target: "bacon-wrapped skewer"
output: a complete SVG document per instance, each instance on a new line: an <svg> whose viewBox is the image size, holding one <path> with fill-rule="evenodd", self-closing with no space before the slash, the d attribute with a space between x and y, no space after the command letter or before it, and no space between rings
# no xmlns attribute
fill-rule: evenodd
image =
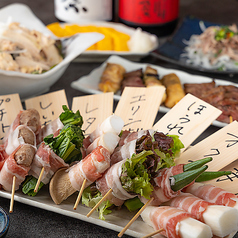
<svg viewBox="0 0 238 238"><path fill-rule="evenodd" d="M62 105L63 111L58 118L57 118L41 128L41 129L37 135L36 139L37 141L37 145L39 145L43 140L43 139L51 134L57 135L55 134L60 131L65 125L70 124L77 125L81 127L83 123L83 120L81 116L79 111L78 111L75 113L68 109L66 105Z"/></svg>
<svg viewBox="0 0 238 238"><path fill-rule="evenodd" d="M181 164L160 170L158 176L153 178L154 186L153 191L150 197L153 197L154 199L151 205L158 206L165 202L166 202L180 194L182 189L190 184L194 183L195 179L198 177L206 170L207 166L202 166L204 165L212 160L211 156L187 164ZM144 197L140 197L140 200L144 203L148 202Z"/></svg>
<svg viewBox="0 0 238 238"><path fill-rule="evenodd" d="M18 190L20 185L25 179L31 167L32 161L34 157L36 152L36 148L35 147L28 144L23 144L25 145L19 145L19 147L6 159L1 171L0 172L0 184L2 185L3 189L7 191L11 191L12 189L12 183L14 175L16 177L15 190Z"/></svg>
<svg viewBox="0 0 238 238"><path fill-rule="evenodd" d="M62 172L56 173L52 179L50 183L50 194L53 200L56 204L60 204L64 200L75 192L80 190L82 186L85 179L86 179L86 183L85 187L87 187L91 184L96 180L102 176L106 169L108 169L110 165L110 155L109 151L102 146L99 146L95 149L81 161L71 167L67 170L62 170Z"/></svg>
<svg viewBox="0 0 238 238"><path fill-rule="evenodd" d="M106 133L113 133L117 135L120 133L124 125L124 122L121 117L117 116L114 114L107 118L100 124L97 127L93 132L84 139L83 144L85 149L87 149L92 142L93 144L93 141L101 136Z"/></svg>
<svg viewBox="0 0 238 238"><path fill-rule="evenodd" d="M158 207L154 206L147 206L141 214L142 219L150 226L151 226L156 230L162 229L161 234L162 234L169 238L211 238L212 236L211 228L207 225L195 219L188 213L180 209L175 208L168 206L162 206Z"/></svg>
<svg viewBox="0 0 238 238"><path fill-rule="evenodd" d="M23 125L27 126L37 135L39 132L41 128L40 116L38 111L34 109L28 109L19 112L15 119L10 126L9 130L8 131L3 140L4 144L8 138L9 134L11 134L19 125Z"/></svg>
<svg viewBox="0 0 238 238"><path fill-rule="evenodd" d="M184 192L193 194L193 195L198 197L204 200L212 203L218 205L222 205L232 207L236 207L234 208L238 209L238 196L225 190L213 185L200 183L194 183L186 188L185 190L184 188Z"/></svg>
<svg viewBox="0 0 238 238"><path fill-rule="evenodd" d="M65 107L65 112L60 115L64 115L65 123L68 122L61 130L56 132L55 135L52 134L44 138L44 143L43 141L38 149L35 157L32 164L32 168L29 174L32 175L28 180L24 182L23 187L23 193L33 196L37 194L38 188L39 183L41 188L44 184L50 183L49 182L55 172L59 169L63 167L69 167L69 164L75 161L78 161L82 159L82 152L81 150L83 142L84 137L83 133L81 129L82 123L82 118L77 110L75 114L66 108Z"/></svg>
<svg viewBox="0 0 238 238"><path fill-rule="evenodd" d="M178 196L173 198L165 204L184 210L192 215L192 217L210 226L213 234L220 237L224 237L230 234L238 229L238 211L237 209L220 205L215 205L199 198L188 193L183 193Z"/></svg>

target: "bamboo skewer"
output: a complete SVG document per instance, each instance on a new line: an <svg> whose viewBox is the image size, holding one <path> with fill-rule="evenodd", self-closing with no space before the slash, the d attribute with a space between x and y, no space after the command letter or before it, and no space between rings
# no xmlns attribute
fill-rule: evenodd
<svg viewBox="0 0 238 238"><path fill-rule="evenodd" d="M77 198L73 209L76 210L77 207L80 201L81 197L86 185L87 180L85 178L83 182L83 183Z"/></svg>
<svg viewBox="0 0 238 238"><path fill-rule="evenodd" d="M37 183L35 187L34 192L37 192L41 181L41 179L43 175L44 171L44 167L42 167L42 169L38 179Z"/></svg>
<svg viewBox="0 0 238 238"><path fill-rule="evenodd" d="M13 211L14 197L15 191L16 177L17 176L13 176L12 191L10 205L9 213L12 213Z"/></svg>
<svg viewBox="0 0 238 238"><path fill-rule="evenodd" d="M121 237L130 226L139 216L144 210L146 207L150 205L150 204L154 199L153 197L136 213L136 214L128 223L118 235L118 237Z"/></svg>
<svg viewBox="0 0 238 238"><path fill-rule="evenodd" d="M100 205L112 192L112 189L110 189L104 196L92 209L87 215L88 218Z"/></svg>
<svg viewBox="0 0 238 238"><path fill-rule="evenodd" d="M165 230L162 228L158 230L151 233L147 235L142 237L142 238L146 238L151 237Z"/></svg>

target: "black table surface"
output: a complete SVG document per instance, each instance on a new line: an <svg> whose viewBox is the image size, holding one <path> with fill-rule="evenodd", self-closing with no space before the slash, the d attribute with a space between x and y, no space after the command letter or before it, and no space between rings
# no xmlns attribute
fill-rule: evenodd
<svg viewBox="0 0 238 238"><path fill-rule="evenodd" d="M43 209L37 208L14 201L14 211L10 215L10 227L7 237L86 237L98 238L109 237L117 237L117 232L83 221L55 213ZM201 19L222 24L230 24L234 23L238 24L238 15L236 10L238 9L238 1L234 0L208 0L196 0L190 1L184 0L180 0L179 20L188 15L193 15ZM84 95L87 94L71 88L70 84L82 76L90 73L92 69L97 67L102 63L98 62L72 62L62 76L50 89L51 92L56 91L61 89L65 89L68 101L70 107L72 102L73 97ZM36 16L46 25L53 22L57 21L54 15L54 0L33 0L35 1L25 0L14 1L10 0L0 0L0 8L13 3L23 3L29 6ZM207 75L203 73L186 69L161 60L152 56L147 56L141 59L141 62L153 64L172 69L180 69L192 74ZM204 138L220 129L219 127L211 126L193 143L195 144ZM233 77L217 75L208 75L211 77L219 78L236 82L238 82L238 76ZM10 203L9 199L1 198L0 196L0 205L8 212ZM158 113L156 120L159 120L164 114ZM165 38L158 39L162 42L166 39ZM125 235L122 237L130 237Z"/></svg>

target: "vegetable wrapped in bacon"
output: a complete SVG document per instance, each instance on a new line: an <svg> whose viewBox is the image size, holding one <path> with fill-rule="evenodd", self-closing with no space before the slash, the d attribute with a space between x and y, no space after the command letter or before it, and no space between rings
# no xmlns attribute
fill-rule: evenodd
<svg viewBox="0 0 238 238"><path fill-rule="evenodd" d="M80 190L83 184L84 180L86 180L86 184L85 187L87 187L102 176L106 169L110 168L110 155L109 151L102 146L99 146L94 150L82 160L76 164L75 164L68 169L62 171L60 176L58 176L58 171L52 179L50 183L50 193L53 200L56 204L60 204L64 200L75 192Z"/></svg>
<svg viewBox="0 0 238 238"><path fill-rule="evenodd" d="M232 207L236 207L238 210L238 203L237 205L238 200L238 196L225 190L220 188L213 185L198 183L194 183L186 188L184 191L185 192L190 193L198 197L214 204L227 206Z"/></svg>
<svg viewBox="0 0 238 238"><path fill-rule="evenodd" d="M194 219L191 215L183 210L175 208L168 206L162 206L158 207L154 206L147 206L141 214L142 219L149 225L153 227L156 231L162 229L161 234L169 238L188 238L186 237L195 238L211 238L212 236L211 228L207 225L199 221Z"/></svg>
<svg viewBox="0 0 238 238"><path fill-rule="evenodd" d="M96 129L86 137L83 141L84 148L87 149L90 145L95 140L104 134L108 133L112 133L118 135L119 135L124 125L124 122L121 117L117 116L114 114L112 114L112 115L106 118L102 123L98 125Z"/></svg>
<svg viewBox="0 0 238 238"><path fill-rule="evenodd" d="M20 185L24 181L26 176L27 176L29 171L31 168L32 162L36 152L36 148L28 144L23 144L25 145L19 145L19 147L6 159L4 164L0 172L0 183L4 189L5 190L10 192L12 189L12 185L14 175L16 177L15 190L18 190Z"/></svg>
<svg viewBox="0 0 238 238"><path fill-rule="evenodd" d="M220 205L215 205L199 198L188 193L182 194L178 196L173 198L165 204L184 210L192 215L192 217L210 226L213 234L220 237L224 237L230 234L238 229L238 211L237 209Z"/></svg>

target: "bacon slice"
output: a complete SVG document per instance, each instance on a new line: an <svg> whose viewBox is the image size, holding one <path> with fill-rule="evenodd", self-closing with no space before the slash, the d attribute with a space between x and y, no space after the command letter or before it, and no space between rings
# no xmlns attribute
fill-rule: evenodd
<svg viewBox="0 0 238 238"><path fill-rule="evenodd" d="M68 169L68 173L71 184L76 190L80 190L84 180L85 179L87 180L86 184L86 188L87 187L102 176L105 171L110 167L110 154L108 150L102 146L99 146L96 148L82 160Z"/></svg>
<svg viewBox="0 0 238 238"><path fill-rule="evenodd" d="M60 130L62 129L64 125L63 124L59 118L56 119L43 127L41 129L38 134L36 138L37 144L38 145L42 142L45 137L51 134L55 134L55 132Z"/></svg>
<svg viewBox="0 0 238 238"><path fill-rule="evenodd" d="M41 181L45 184L49 183L50 180L54 173L60 168L64 167L68 167L69 165L65 163L63 159L54 153L52 149L47 145L46 146L44 142L43 141L37 151L32 163L31 170L29 171L29 175L36 177L34 178L38 178L43 167L44 167L44 172Z"/></svg>
<svg viewBox="0 0 238 238"><path fill-rule="evenodd" d="M31 128L32 131L37 135L39 132L41 128L40 116L38 111L34 109L28 109L26 110L21 110L17 115L15 119L11 124L9 129L3 140L4 144L7 139L9 135L10 134L20 125L25 125Z"/></svg>
<svg viewBox="0 0 238 238"><path fill-rule="evenodd" d="M121 206L124 202L126 200L134 197L137 195L132 195L125 191L123 187L120 180L121 170L122 165L124 164L126 160L123 160L113 165L104 173L103 177L99 179L96 182L96 186L97 188L101 193L103 197L111 188L113 192L111 194L108 198L108 200L112 203L117 206Z"/></svg>
<svg viewBox="0 0 238 238"><path fill-rule="evenodd" d="M113 114L107 118L100 124L97 127L89 136L84 139L83 144L85 149L87 149L90 144L97 138L104 134L109 132L119 135L124 125L124 121L120 117Z"/></svg>
<svg viewBox="0 0 238 238"><path fill-rule="evenodd" d="M183 193L178 196L173 198L169 201L169 205L173 207L175 207L184 210L192 215L192 217L201 221L204 222L203 215L203 214L207 209L209 205L212 205L212 203L210 203L191 194L187 193Z"/></svg>
<svg viewBox="0 0 238 238"><path fill-rule="evenodd" d="M18 190L20 185L25 179L25 178L28 174L29 171L31 167L30 166L26 166L22 164L18 164L15 158L16 153L22 149L23 149L24 145L19 145L19 146L5 161L5 163L4 163L0 173L0 183L4 189L5 190L10 192L12 189L12 183L14 175L16 177L16 181L15 190ZM32 153L32 151L27 152L28 151L24 151L24 153ZM31 154L32 159L35 153L33 155ZM35 151L35 149L33 146L34 150L33 151Z"/></svg>
<svg viewBox="0 0 238 238"><path fill-rule="evenodd" d="M150 225L152 225L155 230L163 229L165 230L160 233L162 234L169 238L180 238L179 231L179 229L177 229L177 225L183 220L192 216L188 213L180 209L175 208L168 206L162 206L158 207L150 206L145 209L143 213L141 214L143 218L148 216L149 220L148 222L148 219L142 219L144 220Z"/></svg>
<svg viewBox="0 0 238 238"><path fill-rule="evenodd" d="M86 154L90 154L96 147L101 146L102 146L108 150L110 154L112 154L119 141L120 138L119 137L117 134L109 132L103 134L97 138L90 144L86 150Z"/></svg>
<svg viewBox="0 0 238 238"><path fill-rule="evenodd" d="M151 195L154 199L151 205L157 206L162 204L163 203L168 201L172 198L177 196L182 192L180 191L174 192L171 188L171 184L170 177L175 176L173 175L179 174L183 172L183 164L179 164L170 168L165 168L160 171L159 175L155 178L154 179L156 186L154 186L154 189ZM148 200L143 197L140 197L140 200L144 203L146 203Z"/></svg>
<svg viewBox="0 0 238 238"><path fill-rule="evenodd" d="M5 146L5 150L8 156L9 155L20 145L25 144L30 144L36 148L36 138L35 134L31 129L30 127L24 125L20 125L17 127L9 134L7 139L4 144ZM24 130L26 131L24 132L28 134L26 135L21 135L21 131Z"/></svg>
<svg viewBox="0 0 238 238"><path fill-rule="evenodd" d="M193 194L194 195L208 202L218 205L222 205L226 206L233 207L236 205L236 201L235 201L238 197L238 196L232 193L228 192L223 189L220 188L213 185L198 183L194 183L186 188L184 191L184 192Z"/></svg>

